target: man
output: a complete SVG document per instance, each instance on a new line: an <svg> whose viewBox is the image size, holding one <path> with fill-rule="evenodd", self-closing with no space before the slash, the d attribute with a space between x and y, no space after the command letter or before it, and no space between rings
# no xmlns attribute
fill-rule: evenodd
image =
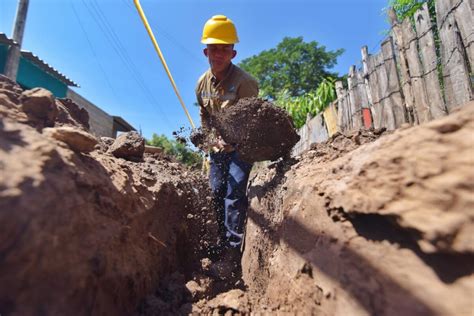
<svg viewBox="0 0 474 316"><path fill-rule="evenodd" d="M233 45L238 42L236 29L232 21L223 15L216 15L207 21L204 27L201 42L207 46L203 51L209 62L210 68L199 78L196 90L197 99L200 106L201 124L204 129L216 133L209 118L211 116L218 116L221 110L237 102L242 97L255 97L259 94L257 81L244 71L230 62L237 55ZM228 263L232 262L240 264L242 239L247 212L248 202L246 192L249 175L252 165L240 160L238 153L232 145L225 142L219 135L215 135L216 141L210 148L210 184L216 208L221 242L216 249L221 259L214 265L221 277L230 272Z"/></svg>

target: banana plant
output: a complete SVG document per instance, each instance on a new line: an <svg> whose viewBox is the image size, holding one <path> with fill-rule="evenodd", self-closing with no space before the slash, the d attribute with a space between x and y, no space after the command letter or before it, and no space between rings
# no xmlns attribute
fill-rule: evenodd
<svg viewBox="0 0 474 316"><path fill-rule="evenodd" d="M292 118L296 128L302 127L306 122L308 114L313 117L322 112L330 103L336 99L335 84L335 79L329 77L322 80L318 87L314 90L300 96L292 97L289 90L285 89L279 92L274 102L279 106L285 109Z"/></svg>

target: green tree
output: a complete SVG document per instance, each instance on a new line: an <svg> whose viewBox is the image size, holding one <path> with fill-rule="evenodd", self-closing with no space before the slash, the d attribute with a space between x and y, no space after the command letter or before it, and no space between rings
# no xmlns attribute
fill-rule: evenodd
<svg viewBox="0 0 474 316"><path fill-rule="evenodd" d="M337 75L327 71L335 65L338 57L343 53L344 49L339 49L335 51L330 51L316 41L304 42L303 37L285 37L276 47L262 52L255 56L245 59L239 63L240 67L248 72L258 80L260 86L261 96L275 99L278 94L286 90L289 95L293 97L302 95L316 89L325 77L337 77Z"/></svg>
<svg viewBox="0 0 474 316"><path fill-rule="evenodd" d="M170 139L164 135L158 135L154 133L151 139L146 141L147 145L158 147L163 149L164 153L168 155L173 156L179 161L187 165L198 167L200 167L202 163L202 158L200 154L194 151L187 147L185 143Z"/></svg>
<svg viewBox="0 0 474 316"><path fill-rule="evenodd" d="M421 8L424 3L427 2L431 17L432 17L432 22L436 22L433 20L436 16L435 9L435 0L389 0L388 7L392 7L396 13L399 21L403 21L407 17L413 18L414 13L420 8Z"/></svg>

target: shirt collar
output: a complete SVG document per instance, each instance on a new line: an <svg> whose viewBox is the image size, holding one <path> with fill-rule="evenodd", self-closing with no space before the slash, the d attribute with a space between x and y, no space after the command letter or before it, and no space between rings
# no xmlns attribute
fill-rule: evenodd
<svg viewBox="0 0 474 316"><path fill-rule="evenodd" d="M230 75L233 71L235 66L231 63L227 72L223 79L218 83L216 83L217 81L217 79L212 72L212 71L210 68L209 70L211 77L211 81L213 85L217 85L225 81Z"/></svg>

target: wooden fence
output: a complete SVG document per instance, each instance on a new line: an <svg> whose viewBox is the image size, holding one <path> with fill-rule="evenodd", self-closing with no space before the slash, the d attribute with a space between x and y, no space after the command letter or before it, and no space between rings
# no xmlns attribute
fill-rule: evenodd
<svg viewBox="0 0 474 316"><path fill-rule="evenodd" d="M366 128L386 128L391 131L405 124L420 124L447 115L455 109L473 99L474 35L474 0L436 0L436 16L431 18L426 2L414 15L412 19L408 18L399 22L394 11L390 9L389 14L392 27L391 35L381 43L381 49L378 53L370 55L366 46L361 48L362 66L359 70L355 65L350 67L346 86L341 82L336 82L337 99L325 112L310 120L300 131L301 141L295 147L294 154L298 154L309 148L312 143L324 141L337 131L346 132ZM321 128L326 130L317 132L316 128ZM433 18L437 19L436 25L432 23ZM321 135L327 135L326 139Z"/></svg>

